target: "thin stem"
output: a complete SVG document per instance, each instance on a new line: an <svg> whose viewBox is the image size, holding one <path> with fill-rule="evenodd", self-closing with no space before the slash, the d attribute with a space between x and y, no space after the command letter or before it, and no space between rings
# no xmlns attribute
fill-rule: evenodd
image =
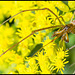
<svg viewBox="0 0 75 75"><path fill-rule="evenodd" d="M59 20L60 24L62 24L60 20L56 14L51 10L48 8L45 8L41 9L33 9L20 11L20 12L14 15L2 23L0 26L4 24L12 18L23 12L30 11L41 10L47 10L54 14L57 18Z"/></svg>
<svg viewBox="0 0 75 75"><path fill-rule="evenodd" d="M74 44L73 46L69 48L69 50L73 49L75 46Z"/></svg>

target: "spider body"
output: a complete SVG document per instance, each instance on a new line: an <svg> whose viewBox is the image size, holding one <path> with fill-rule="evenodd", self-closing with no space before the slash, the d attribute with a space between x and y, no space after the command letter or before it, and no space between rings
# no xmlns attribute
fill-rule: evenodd
<svg viewBox="0 0 75 75"><path fill-rule="evenodd" d="M75 27L74 23L75 25L75 20L73 21L71 21L73 22L64 26L60 29L54 32L54 35L53 33L52 37L57 36L58 38L58 35L61 35L61 39L64 40L66 41L64 42L69 42L68 32L69 33L71 33L75 34Z"/></svg>

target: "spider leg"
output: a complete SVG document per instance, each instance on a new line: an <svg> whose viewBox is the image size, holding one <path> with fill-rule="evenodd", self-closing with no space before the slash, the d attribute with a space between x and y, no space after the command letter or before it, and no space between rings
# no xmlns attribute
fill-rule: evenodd
<svg viewBox="0 0 75 75"><path fill-rule="evenodd" d="M73 25L70 31L71 33L75 34L75 25Z"/></svg>
<svg viewBox="0 0 75 75"><path fill-rule="evenodd" d="M71 23L75 14L75 10L74 13L71 19L70 23Z"/></svg>
<svg viewBox="0 0 75 75"><path fill-rule="evenodd" d="M46 46L49 44L54 41L62 35L60 35L58 36L46 44L37 51L32 57L33 57L40 51Z"/></svg>
<svg viewBox="0 0 75 75"><path fill-rule="evenodd" d="M15 44L7 50L0 55L0 57L10 50L11 49L20 43L27 38L33 34L32 32L31 34L30 34L23 39L17 43Z"/></svg>
<svg viewBox="0 0 75 75"><path fill-rule="evenodd" d="M65 21L62 16L59 16L59 19L60 17L63 21L65 25ZM55 18L54 24L55 22L57 18Z"/></svg>
<svg viewBox="0 0 75 75"><path fill-rule="evenodd" d="M41 9L33 9L27 10L23 10L16 14L11 17L3 22L4 23L0 24L0 26L4 24L12 18L23 12L30 11L42 10L47 10L54 14L57 18L59 20L60 24L62 24L60 20L56 14L51 10L48 8L43 8Z"/></svg>
<svg viewBox="0 0 75 75"><path fill-rule="evenodd" d="M66 31L62 36L62 38L60 39L65 40L66 43L70 42L69 41L68 33Z"/></svg>
<svg viewBox="0 0 75 75"><path fill-rule="evenodd" d="M15 44L7 50L0 55L0 57L10 50L11 49L26 39L35 33L39 31L51 28L60 27L64 27L61 25L62 26L59 25L57 26L53 26L40 29L32 31L32 33L27 36L17 43Z"/></svg>

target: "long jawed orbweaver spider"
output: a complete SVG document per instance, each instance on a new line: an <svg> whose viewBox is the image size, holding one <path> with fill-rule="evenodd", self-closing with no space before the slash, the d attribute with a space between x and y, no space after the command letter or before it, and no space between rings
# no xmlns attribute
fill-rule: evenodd
<svg viewBox="0 0 75 75"><path fill-rule="evenodd" d="M15 44L14 45L0 55L0 57L5 54L6 52L8 52L8 51L35 33L42 30L41 30L50 29L51 28L61 27L61 30L57 30L57 31L55 31L53 34L52 37L57 36L52 41L48 42L47 44L40 48L32 57L36 55L37 52L40 51L42 48L48 45L48 44L56 40L57 38L61 37L61 40L64 40L65 42L69 42L69 37L68 37L68 33L72 33L75 34L75 20L73 20L73 18L75 14L75 11L71 19L70 24L66 24L65 26L62 23L59 18L62 18L63 22L65 23L64 19L63 19L63 17L61 16L59 17L51 10L49 8L43 8L43 9L30 9L30 10L24 10L14 15L14 16L11 17L5 21L0 26L2 25L11 19L10 19L18 15L19 14L23 12L26 12L26 11L47 10L49 11L56 16L56 19L55 20L58 19L59 22L60 22L61 25L57 25L57 26L51 26L51 27L41 28L41 29L35 30L31 32L32 33L25 37L25 38L22 39L22 40ZM75 45L68 49L72 49L73 47L75 47ZM73 21L72 21L73 20Z"/></svg>

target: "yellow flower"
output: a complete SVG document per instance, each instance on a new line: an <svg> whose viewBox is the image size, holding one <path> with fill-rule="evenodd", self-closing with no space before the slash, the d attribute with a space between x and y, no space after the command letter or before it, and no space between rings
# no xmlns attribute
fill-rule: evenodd
<svg viewBox="0 0 75 75"><path fill-rule="evenodd" d="M1 26L0 29L0 54L4 52L2 51L6 51L4 50L8 49L8 45L9 45L13 44L14 40L13 36L14 30L11 26L10 28L8 23L7 22L6 26Z"/></svg>
<svg viewBox="0 0 75 75"><path fill-rule="evenodd" d="M15 68L19 73L20 74L24 74L25 72L25 65L21 64L17 65Z"/></svg>
<svg viewBox="0 0 75 75"><path fill-rule="evenodd" d="M53 1L53 2L57 8L58 7L61 11L65 12L68 12L69 11L69 7L61 1Z"/></svg>
<svg viewBox="0 0 75 75"><path fill-rule="evenodd" d="M63 71L66 63L67 64L69 61L64 61L67 59L62 60L62 59L61 59L56 58L54 61L55 62L51 62L55 64L51 64L55 66L56 67L52 70L56 70L57 68L57 72L60 71L61 71L62 75L63 73L62 69Z"/></svg>
<svg viewBox="0 0 75 75"><path fill-rule="evenodd" d="M30 74L38 74L39 73L38 68L38 63L37 65L36 61L34 56L33 58L28 59L30 60L25 60L29 63L24 65L27 66L25 72L25 73Z"/></svg>
<svg viewBox="0 0 75 75"><path fill-rule="evenodd" d="M43 55L43 51L41 51L39 55L38 53L38 57L36 58L38 61L39 67L40 65L41 72L39 73L44 74L51 74L52 72L52 68L51 70L52 67L50 62L49 61L47 56Z"/></svg>
<svg viewBox="0 0 75 75"><path fill-rule="evenodd" d="M63 16L63 17L65 21L66 23L66 21L70 21L72 17L73 14L71 13L73 12L69 12L64 15ZM70 16L69 17L69 15L70 15Z"/></svg>
<svg viewBox="0 0 75 75"><path fill-rule="evenodd" d="M67 55L69 50L64 50L63 47L61 48L59 48L57 52L57 58L60 59L64 59L64 57L68 57L70 55Z"/></svg>
<svg viewBox="0 0 75 75"><path fill-rule="evenodd" d="M68 4L70 8L75 8L75 1L68 1Z"/></svg>
<svg viewBox="0 0 75 75"><path fill-rule="evenodd" d="M53 42L50 43L49 42L51 41L47 35L45 42L43 42L43 46L47 44L48 43L49 43L48 45L44 47L45 51L43 52L46 52L46 56L48 56L50 60L54 60L52 59L55 58L56 50L55 51L56 44Z"/></svg>

